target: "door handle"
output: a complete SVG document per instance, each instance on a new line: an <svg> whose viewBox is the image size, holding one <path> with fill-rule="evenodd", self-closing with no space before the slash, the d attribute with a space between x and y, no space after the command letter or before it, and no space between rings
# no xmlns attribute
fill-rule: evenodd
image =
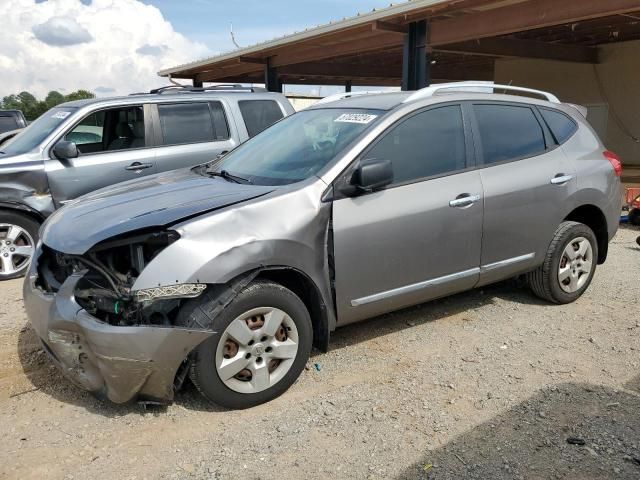
<svg viewBox="0 0 640 480"><path fill-rule="evenodd" d="M141 171L141 170L153 167L152 163L133 162L132 164L126 167L125 166L125 170L130 171Z"/></svg>
<svg viewBox="0 0 640 480"><path fill-rule="evenodd" d="M462 196L460 196L453 200L449 201L449 206L455 208L467 207L474 204L480 200L480 195L473 195L465 194Z"/></svg>
<svg viewBox="0 0 640 480"><path fill-rule="evenodd" d="M554 185L561 185L565 184L571 180L573 179L573 175L558 174L555 177L551 179L550 183Z"/></svg>

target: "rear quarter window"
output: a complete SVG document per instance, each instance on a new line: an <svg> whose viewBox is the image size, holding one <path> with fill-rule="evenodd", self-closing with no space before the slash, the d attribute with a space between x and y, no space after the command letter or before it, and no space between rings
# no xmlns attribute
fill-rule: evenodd
<svg viewBox="0 0 640 480"><path fill-rule="evenodd" d="M284 117L284 115L278 103L272 100L246 100L237 102L239 106L249 137L253 137Z"/></svg>
<svg viewBox="0 0 640 480"><path fill-rule="evenodd" d="M563 113L554 110L543 108L538 108L547 125L551 131L557 143L561 144L567 141L577 130L578 126L572 119Z"/></svg>

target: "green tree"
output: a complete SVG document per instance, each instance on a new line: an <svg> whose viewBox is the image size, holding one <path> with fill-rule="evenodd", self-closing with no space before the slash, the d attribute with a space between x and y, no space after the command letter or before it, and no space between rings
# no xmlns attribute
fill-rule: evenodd
<svg viewBox="0 0 640 480"><path fill-rule="evenodd" d="M56 91L50 91L46 97L44 101L48 109L52 108L57 105L64 102L65 101L65 97L60 92Z"/></svg>
<svg viewBox="0 0 640 480"><path fill-rule="evenodd" d="M92 92L81 89L64 96L59 91L50 91L44 101L39 101L34 95L29 92L25 91L3 97L0 103L0 109L14 109L21 110L29 122L34 120L48 110L63 102L83 99L96 98Z"/></svg>
<svg viewBox="0 0 640 480"><path fill-rule="evenodd" d="M95 98L95 94L89 91L81 89L71 93L66 96L66 100L69 101L87 99Z"/></svg>

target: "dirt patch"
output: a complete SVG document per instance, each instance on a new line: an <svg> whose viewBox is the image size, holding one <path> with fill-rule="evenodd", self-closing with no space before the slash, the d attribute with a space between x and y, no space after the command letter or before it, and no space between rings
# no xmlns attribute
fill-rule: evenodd
<svg viewBox="0 0 640 480"><path fill-rule="evenodd" d="M245 411L229 411L207 404L192 387L180 393L172 406L150 409L136 405L116 406L102 403L69 383L48 361L26 321L21 302L21 281L0 284L0 434L3 440L0 455L0 478L196 478L201 479L368 478L640 478L640 468L632 460L639 456L640 332L638 280L640 251L634 240L640 231L624 228L613 241L608 262L598 268L592 288L573 305L552 306L539 301L523 288L511 281L441 300L338 330L333 337L329 354L315 353L300 380L285 395L271 403ZM584 445L566 443L569 436L583 439Z"/></svg>

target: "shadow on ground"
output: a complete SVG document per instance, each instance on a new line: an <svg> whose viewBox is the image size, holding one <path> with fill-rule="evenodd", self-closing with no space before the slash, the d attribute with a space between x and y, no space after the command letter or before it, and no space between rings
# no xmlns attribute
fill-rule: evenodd
<svg viewBox="0 0 640 480"><path fill-rule="evenodd" d="M358 343L433 321L444 321L464 312L472 314L473 310L495 302L496 298L506 299L516 303L532 305L549 305L540 301L518 282L513 280L433 301L339 329L333 333L330 345L330 350L345 348ZM115 417L133 413L161 413L167 409L161 406L143 406L135 403L122 405L116 405L102 401L72 385L53 365L46 356L34 331L28 325L20 332L18 342L18 354L24 373L36 389L62 402L80 406L94 413L110 417ZM193 386L187 380L183 389L176 394L175 403L191 410L215 412L225 410L205 401ZM311 357L316 358L323 356L321 352L315 350Z"/></svg>
<svg viewBox="0 0 640 480"><path fill-rule="evenodd" d="M545 305L548 309L557 307L541 300L534 296L521 279L513 279L455 295L443 298L374 318L361 323L352 324L339 329L332 333L329 347L330 351L336 350L429 322L438 321L446 321L452 317L467 312L470 318L475 310L494 303L496 298L506 300L524 305ZM315 355L322 355L318 351ZM509 321L505 316L505 322Z"/></svg>
<svg viewBox="0 0 640 480"><path fill-rule="evenodd" d="M449 479L576 479L640 479L640 376L627 383L624 391L587 384L563 384L545 389L519 405L462 435L440 448L427 453L419 462L404 472L399 478L432 480Z"/></svg>

